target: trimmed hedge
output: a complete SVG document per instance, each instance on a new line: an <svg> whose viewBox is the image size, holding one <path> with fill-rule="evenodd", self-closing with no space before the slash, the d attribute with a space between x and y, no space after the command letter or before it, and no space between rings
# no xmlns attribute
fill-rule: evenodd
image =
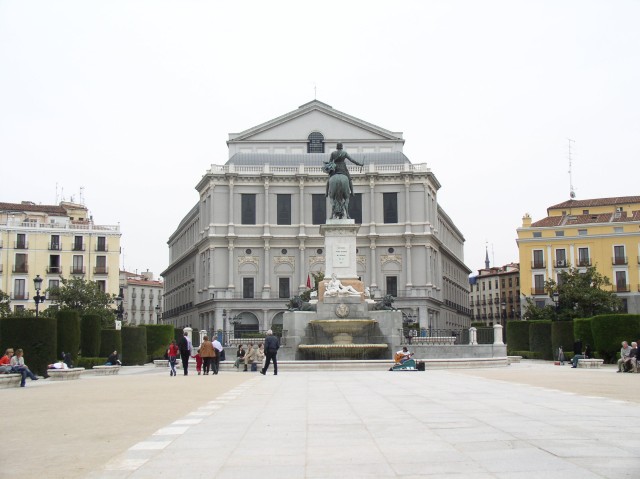
<svg viewBox="0 0 640 479"><path fill-rule="evenodd" d="M174 329L172 325L142 325L146 329L147 341L147 350L148 360L152 361L156 359L163 359L166 351L174 336Z"/></svg>
<svg viewBox="0 0 640 479"><path fill-rule="evenodd" d="M542 359L553 360L553 354L551 340L551 326L552 322L547 320L542 320L540 321L528 321L529 325L529 343L530 345L529 350L537 355L536 359Z"/></svg>
<svg viewBox="0 0 640 479"><path fill-rule="evenodd" d="M121 354L122 352L122 339L120 330L112 329L101 329L100 356L107 358L114 350Z"/></svg>
<svg viewBox="0 0 640 479"><path fill-rule="evenodd" d="M56 312L57 324L57 357L61 357L61 352L69 353L74 364L76 363L80 347L81 329L81 321L79 312L76 310L60 310Z"/></svg>
<svg viewBox="0 0 640 479"><path fill-rule="evenodd" d="M566 359L568 352L573 351L574 336L573 335L573 321L554 321L551 325L551 340L553 356L554 359L558 359L558 350L561 345Z"/></svg>
<svg viewBox="0 0 640 479"><path fill-rule="evenodd" d="M596 349L607 362L612 362L615 358L616 352L620 351L622 341L627 340L629 344L640 336L640 315L620 314L597 315L591 319L591 326Z"/></svg>
<svg viewBox="0 0 640 479"><path fill-rule="evenodd" d="M76 367L82 367L86 369L90 369L95 366L99 366L104 365L107 361L107 357L85 357L79 356L78 358Z"/></svg>
<svg viewBox="0 0 640 479"><path fill-rule="evenodd" d="M147 361L147 330L143 327L124 327L121 329L122 341L122 351L121 360L123 365L144 365Z"/></svg>
<svg viewBox="0 0 640 479"><path fill-rule="evenodd" d="M581 340L583 347L583 351L587 344L591 346L593 351L594 345L594 340L591 326L591 322L592 318L577 318L573 320L574 334L575 341Z"/></svg>
<svg viewBox="0 0 640 479"><path fill-rule="evenodd" d="M177 328L175 328L174 331L174 338L176 342L176 344L179 340L184 334L184 333L183 329Z"/></svg>
<svg viewBox="0 0 640 479"><path fill-rule="evenodd" d="M6 348L24 349L25 364L36 374L46 376L47 366L58 358L57 347L57 319L42 317L9 317L0 319L0 349L3 355Z"/></svg>
<svg viewBox="0 0 640 479"><path fill-rule="evenodd" d="M81 342L80 347L82 356L87 357L97 357L100 351L101 325L102 318L100 316L91 314L82 315L81 326Z"/></svg>
<svg viewBox="0 0 640 479"><path fill-rule="evenodd" d="M508 354L513 355L520 355L518 354L512 354L513 351L529 351L529 321L508 321L506 327L506 333Z"/></svg>

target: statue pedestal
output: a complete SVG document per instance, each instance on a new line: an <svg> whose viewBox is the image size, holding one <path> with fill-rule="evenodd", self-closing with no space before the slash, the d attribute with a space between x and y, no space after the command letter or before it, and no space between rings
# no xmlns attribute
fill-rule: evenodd
<svg viewBox="0 0 640 479"><path fill-rule="evenodd" d="M327 219L326 225L320 225L320 234L325 237L325 277L330 278L334 272L338 279L358 279L356 264L356 235L359 229L360 225L356 225L354 219Z"/></svg>

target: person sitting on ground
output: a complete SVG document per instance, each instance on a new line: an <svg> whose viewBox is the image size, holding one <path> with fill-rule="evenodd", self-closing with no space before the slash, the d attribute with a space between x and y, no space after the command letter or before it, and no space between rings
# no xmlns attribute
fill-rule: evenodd
<svg viewBox="0 0 640 479"><path fill-rule="evenodd" d="M579 354L575 354L571 360L572 368L576 368L578 363L579 358L580 359L591 359L592 355L591 348L589 344L587 344L584 351Z"/></svg>
<svg viewBox="0 0 640 479"><path fill-rule="evenodd" d="M47 369L69 369L67 365L64 361L65 360L60 359L60 360L47 366Z"/></svg>
<svg viewBox="0 0 640 479"><path fill-rule="evenodd" d="M5 355L0 358L0 373L10 373L12 369L11 363L11 359L14 354L14 350L12 348L8 348L5 353Z"/></svg>
<svg viewBox="0 0 640 479"><path fill-rule="evenodd" d="M257 349L258 348L254 347L253 343L249 343L248 345L248 349L245 355L244 360L244 370L242 371L248 371L248 365L252 364L255 362L257 355Z"/></svg>
<svg viewBox="0 0 640 479"><path fill-rule="evenodd" d="M104 365L110 366L121 365L121 360L120 362L117 350L115 350L108 356L106 364Z"/></svg>
<svg viewBox="0 0 640 479"><path fill-rule="evenodd" d="M236 354L236 359L233 366L239 369L240 362L244 362L244 358L246 354L245 350L243 348L243 344L239 344L238 347Z"/></svg>
<svg viewBox="0 0 640 479"><path fill-rule="evenodd" d="M626 360L629 356L631 351L631 347L629 346L627 341L623 341L622 343L622 347L620 351L620 358L617 363L618 365L618 371L616 372L620 373L623 372L623 367Z"/></svg>
<svg viewBox="0 0 640 479"><path fill-rule="evenodd" d="M23 356L23 349L17 349L14 356L11 359L12 372L16 372L22 375L20 387L26 387L26 378L28 377L32 380L38 380L38 379L25 364Z"/></svg>
<svg viewBox="0 0 640 479"><path fill-rule="evenodd" d="M625 360L623 366L623 372L636 372L636 365L637 351L638 351L636 342L631 342L631 349L629 355Z"/></svg>
<svg viewBox="0 0 640 479"><path fill-rule="evenodd" d="M408 360L412 357L414 353L409 352L407 347L405 345L402 349L395 354L395 362L399 364L402 364Z"/></svg>

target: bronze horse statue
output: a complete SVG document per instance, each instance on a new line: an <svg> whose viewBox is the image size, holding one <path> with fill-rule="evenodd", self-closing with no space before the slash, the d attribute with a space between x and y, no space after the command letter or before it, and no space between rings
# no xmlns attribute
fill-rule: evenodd
<svg viewBox="0 0 640 479"><path fill-rule="evenodd" d="M348 214L350 197L351 193L349 185L349 177L343 174L334 174L329 178L328 185L328 194L331 204L331 219L346 219L350 218Z"/></svg>

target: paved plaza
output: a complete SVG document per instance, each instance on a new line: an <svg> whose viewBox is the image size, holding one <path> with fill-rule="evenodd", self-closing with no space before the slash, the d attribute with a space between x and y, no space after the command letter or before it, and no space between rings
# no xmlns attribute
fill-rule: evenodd
<svg viewBox="0 0 640 479"><path fill-rule="evenodd" d="M407 372L286 371L284 366L278 376L224 371L218 376L169 377L166 371L149 367L123 368L119 376L89 377L67 382L38 381L21 388L0 390L5 408L5 440L0 452L0 477L77 478L331 478L335 477L516 478L617 478L638 476L640 467L640 375L616 374L612 367L592 370L555 366L548 362L526 361L503 369Z"/></svg>

